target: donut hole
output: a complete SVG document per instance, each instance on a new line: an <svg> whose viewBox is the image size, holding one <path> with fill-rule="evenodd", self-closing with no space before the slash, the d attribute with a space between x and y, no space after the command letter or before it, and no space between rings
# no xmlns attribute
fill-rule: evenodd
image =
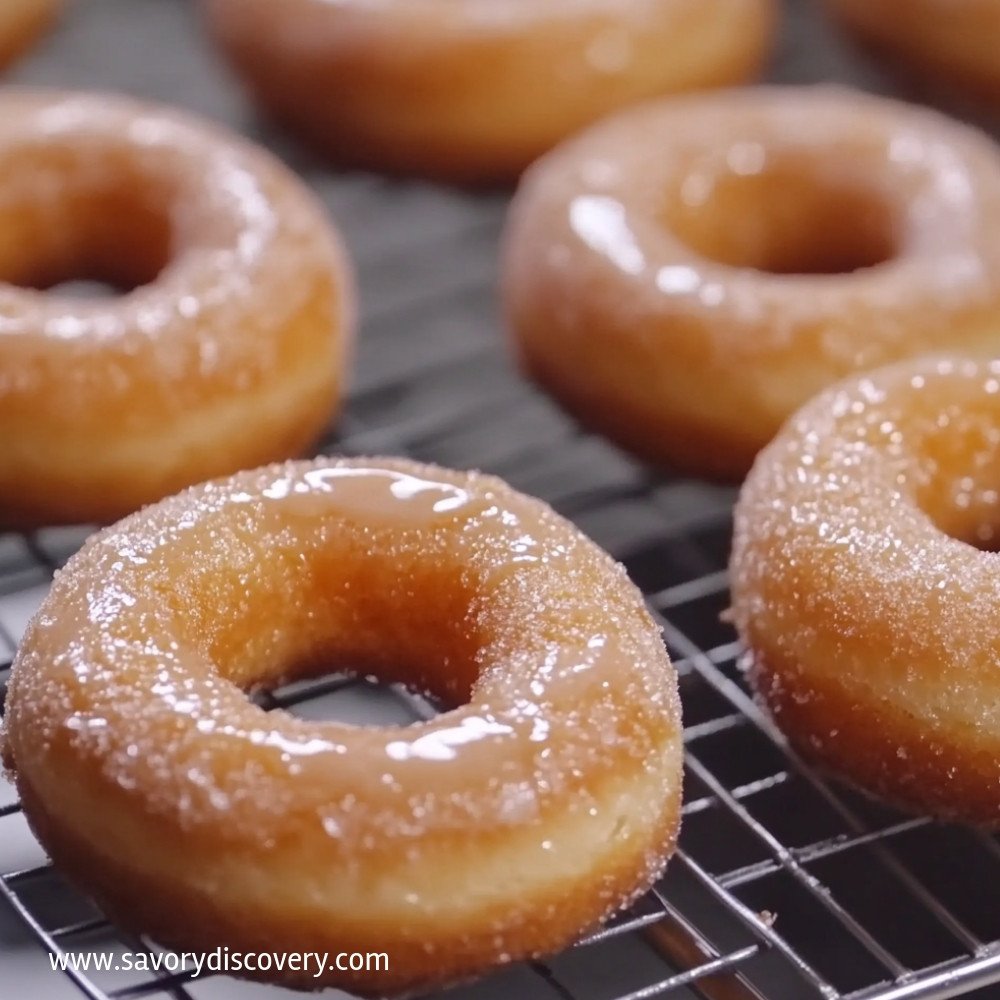
<svg viewBox="0 0 1000 1000"><path fill-rule="evenodd" d="M349 582L348 593L368 595L366 601L354 603L348 622L343 622L340 608L329 607L325 628L316 637L313 648L295 664L293 674L303 678L346 672L359 686L391 692L395 698L404 692L448 709L468 704L480 671L477 660L484 644L481 631L471 624L476 600L462 577L454 574L451 567L428 567L414 574L412 587L406 586L406 593L433 594L435 608L431 618L420 605L408 606L399 590L385 577L390 575L372 568L381 579L373 581L368 568L360 566Z"/></svg>
<svg viewBox="0 0 1000 1000"><path fill-rule="evenodd" d="M1000 413L983 412L973 402L953 419L945 413L938 418L940 422L921 444L922 466L917 493L918 505L944 534L986 553L1000 552L1000 443L996 439L995 429L1000 418Z"/></svg>
<svg viewBox="0 0 1000 1000"><path fill-rule="evenodd" d="M341 670L317 680L295 683L257 697L258 703L267 710L279 708L299 718L312 721L332 721L347 725L370 728L414 726L442 709L430 693L408 685L386 683L373 676L364 674L360 669L348 670L341 664Z"/></svg>
<svg viewBox="0 0 1000 1000"><path fill-rule="evenodd" d="M305 567L289 566L289 575L275 572L247 602L245 587L237 579L215 580L217 603L208 608L184 603L182 615L194 634L215 634L208 654L222 674L265 707L291 708L294 704L316 719L329 709L332 717L362 725L365 708L372 712L371 725L389 724L385 718L386 698L410 709L405 721L413 721L414 709L450 710L469 703L481 670L479 659L488 638L481 623L481 595L470 588L468 578L454 564L420 565L417 552L397 562L359 551L348 555L334 545L329 552L312 552ZM346 720L336 708L345 700L348 710L358 717ZM275 580L289 587L285 594L269 589ZM315 707L306 707L314 693L324 695ZM429 603L413 595L434 595ZM391 722L402 722L397 711Z"/></svg>
<svg viewBox="0 0 1000 1000"><path fill-rule="evenodd" d="M779 275L838 275L876 266L895 258L899 249L899 214L888 196L857 178L832 175L820 165L805 158L789 157L765 160L762 147L750 146L740 169L690 171L669 200L666 221L671 231L699 255L717 263Z"/></svg>
<svg viewBox="0 0 1000 1000"><path fill-rule="evenodd" d="M175 643L192 649L223 678L246 693L280 691L285 686L343 672L429 695L435 709L456 709L479 697L503 697L502 688L521 665L549 649L550 635L562 636L565 621L546 623L538 572L509 564L512 554L541 542L517 532L528 528L492 523L498 502L481 500L463 485L421 477L421 467L399 469L344 461L267 479L260 492L261 510L242 508L255 495L236 492L229 510L210 511L212 527L202 529L222 555L189 577L182 572L165 593ZM186 557L195 565L204 557L195 546ZM465 531L467 516L477 531Z"/></svg>
<svg viewBox="0 0 1000 1000"><path fill-rule="evenodd" d="M943 523L935 522L946 535L985 553L1000 553L1000 506L995 505L991 511L980 510L976 516L960 518L954 516Z"/></svg>
<svg viewBox="0 0 1000 1000"><path fill-rule="evenodd" d="M98 299L116 296L130 290L108 282L100 280L74 278L49 285L43 289L49 294L59 298L74 299Z"/></svg>
<svg viewBox="0 0 1000 1000"><path fill-rule="evenodd" d="M975 484L970 480L964 479L953 484L953 499L948 507L925 510L940 530L947 535L984 553L1000 553L1000 481L987 486Z"/></svg>
<svg viewBox="0 0 1000 1000"><path fill-rule="evenodd" d="M0 202L0 281L36 290L53 291L63 296L90 297L123 294L150 283L157 278L172 257L173 227L167 209L169 200L162 184L108 171L95 171L102 176L101 181L81 184L71 170L43 171L33 187L18 178L12 178L13 189ZM0 164L0 183L4 182L7 171Z"/></svg>

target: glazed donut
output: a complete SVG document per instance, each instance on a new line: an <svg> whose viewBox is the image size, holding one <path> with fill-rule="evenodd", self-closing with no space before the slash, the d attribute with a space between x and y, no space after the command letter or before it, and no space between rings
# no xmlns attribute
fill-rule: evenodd
<svg viewBox="0 0 1000 1000"><path fill-rule="evenodd" d="M213 126L155 107L112 96L5 90L0 103L0 526L26 528L48 523L107 521L204 478L295 454L323 430L339 396L352 324L351 283L342 250L317 201L272 156ZM119 296L86 298L46 294L45 289L70 279L96 279L131 291Z"/></svg>
<svg viewBox="0 0 1000 1000"><path fill-rule="evenodd" d="M828 0L831 10L849 30L879 53L899 63L913 74L942 85L944 89L995 105L1000 99L1000 0Z"/></svg>
<svg viewBox="0 0 1000 1000"><path fill-rule="evenodd" d="M4 0L0 6L0 70L5 68L25 52L51 24L63 5L63 0Z"/></svg>
<svg viewBox="0 0 1000 1000"><path fill-rule="evenodd" d="M1000 361L951 360L933 356L881 369L830 389L800 410L758 459L737 505L731 573L733 613L740 636L747 645L750 677L757 693L795 748L857 784L900 805L941 817L1000 825L1000 679L997 672L1000 643L995 611L1000 600L1000 563L997 555L1000 508Z"/></svg>
<svg viewBox="0 0 1000 1000"><path fill-rule="evenodd" d="M27 818L54 861L122 925L182 949L363 951L389 954L389 970L360 974L330 969L320 981L288 970L281 980L314 989L328 983L379 996L471 976L491 965L558 949L651 885L675 842L680 808L681 738L676 679L656 627L622 568L542 503L516 493L498 479L398 461L356 459L281 464L200 486L153 506L96 535L61 573L17 652L7 699L5 749ZM380 729L302 720L280 711L267 715L242 693L339 665L432 692L455 708L430 722Z"/></svg>
<svg viewBox="0 0 1000 1000"><path fill-rule="evenodd" d="M259 104L336 159L363 166L469 182L507 180L566 135L624 105L659 94L737 83L756 73L768 53L776 14L774 0L565 0L541 4L534 0L341 0L333 4L323 0L202 0L210 31Z"/></svg>
<svg viewBox="0 0 1000 1000"><path fill-rule="evenodd" d="M719 477L740 477L787 417L815 392L852 371L934 349L996 349L1000 327L1000 153L988 138L931 111L835 88L762 88L653 103L609 120L554 151L529 171L514 201L505 239L504 284L507 317L524 368L582 420L650 461Z"/></svg>

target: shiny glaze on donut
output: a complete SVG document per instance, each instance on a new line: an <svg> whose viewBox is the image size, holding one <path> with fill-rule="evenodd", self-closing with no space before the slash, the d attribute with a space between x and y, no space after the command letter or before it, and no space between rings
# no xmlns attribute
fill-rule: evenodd
<svg viewBox="0 0 1000 1000"><path fill-rule="evenodd" d="M28 50L37 39L52 23L64 5L64 0L4 0L0 5L0 70L5 68Z"/></svg>
<svg viewBox="0 0 1000 1000"><path fill-rule="evenodd" d="M724 477L739 477L789 414L816 392L847 373L934 349L995 350L1000 348L1000 152L986 136L931 111L837 88L761 88L655 102L600 124L542 159L526 176L510 213L504 257L504 293L509 320L524 367L580 418L651 461Z"/></svg>
<svg viewBox="0 0 1000 1000"><path fill-rule="evenodd" d="M1000 104L1000 4L997 0L827 0L832 13L879 54L898 62L913 75L933 84L932 91L971 97L996 110Z"/></svg>
<svg viewBox="0 0 1000 1000"><path fill-rule="evenodd" d="M1000 632L996 613L1000 597L1000 467L1000 362L933 357L881 369L830 389L803 408L759 457L737 504L731 571L734 621L747 646L751 681L779 726L800 751L862 787L909 808L948 818L1000 826Z"/></svg>
<svg viewBox="0 0 1000 1000"><path fill-rule="evenodd" d="M491 965L560 948L650 885L673 846L680 817L681 739L676 679L659 634L623 569L551 510L490 477L385 460L321 460L266 468L189 490L101 532L66 566L25 636L12 670L6 713L6 752L29 821L56 863L125 926L179 948L388 951L391 969L379 976L331 972L323 981L373 995L464 978ZM381 729L307 720L258 708L243 692L340 667L432 691L454 708L427 722Z"/></svg>
<svg viewBox="0 0 1000 1000"><path fill-rule="evenodd" d="M8 90L0 94L0 525L23 527L62 521L107 521L198 480L299 452L325 426L340 394L352 324L351 283L341 248L319 205L297 179L267 153L220 129L162 108L111 96ZM70 278L93 278L134 290L116 296L89 298L55 296L41 290Z"/></svg>
<svg viewBox="0 0 1000 1000"><path fill-rule="evenodd" d="M466 0L283 0L202 0L209 28L258 103L334 157L365 166L468 181L491 181L515 177L526 165L565 136L617 108L654 95L737 83L756 73L769 50L776 14L774 0Z"/></svg>

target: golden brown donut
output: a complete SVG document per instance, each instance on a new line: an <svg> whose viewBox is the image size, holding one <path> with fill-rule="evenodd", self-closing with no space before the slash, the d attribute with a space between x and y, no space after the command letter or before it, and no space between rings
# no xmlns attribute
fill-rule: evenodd
<svg viewBox="0 0 1000 1000"><path fill-rule="evenodd" d="M681 735L676 680L658 631L622 568L549 508L492 478L398 461L358 459L272 466L197 487L140 512L95 536L61 573L19 648L8 690L5 751L29 822L55 862L122 925L183 950L387 952L390 969L365 976L329 969L321 980L286 972L282 980L299 986L341 985L366 995L401 992L473 975L489 966L559 949L652 884L673 847L680 817ZM341 666L434 692L455 709L409 727L363 728L263 712L243 692Z"/></svg>
<svg viewBox="0 0 1000 1000"><path fill-rule="evenodd" d="M461 181L493 181L514 177L534 158L580 127L624 105L659 94L737 83L756 73L769 51L776 13L774 0L479 0L284 0L201 0L211 33L259 104L339 160L373 168L417 173Z"/></svg>
<svg viewBox="0 0 1000 1000"><path fill-rule="evenodd" d="M295 454L322 431L340 395L353 320L351 283L342 249L319 204L292 174L268 154L221 129L162 108L111 96L6 89L0 96L0 526L24 527L70 521L107 521L196 481ZM116 297L68 298L45 293L44 288L77 278L98 279L131 291Z"/></svg>
<svg viewBox="0 0 1000 1000"><path fill-rule="evenodd" d="M900 63L914 74L941 85L947 90L996 105L1000 102L1000 0L827 0L832 11L849 29L878 52Z"/></svg>
<svg viewBox="0 0 1000 1000"><path fill-rule="evenodd" d="M64 0L1 0L0 5L0 70L5 68L25 52L52 23L64 4Z"/></svg>
<svg viewBox="0 0 1000 1000"><path fill-rule="evenodd" d="M508 319L523 366L584 422L652 461L724 478L741 476L788 415L817 391L845 374L932 349L996 350L1000 337L1000 152L986 136L931 111L838 88L761 88L656 102L604 122L548 155L528 172L513 203L505 241L504 290Z"/></svg>
<svg viewBox="0 0 1000 1000"><path fill-rule="evenodd" d="M737 505L731 570L733 614L748 651L750 678L761 699L797 750L860 786L903 806L941 817L1000 825L1000 629L996 612L1000 602L1000 502L1000 361L958 360L934 356L881 369L831 388L800 410L758 458Z"/></svg>

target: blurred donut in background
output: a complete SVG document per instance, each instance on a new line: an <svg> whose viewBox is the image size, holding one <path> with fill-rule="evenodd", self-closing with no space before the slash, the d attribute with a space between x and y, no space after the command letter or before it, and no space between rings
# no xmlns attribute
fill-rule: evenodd
<svg viewBox="0 0 1000 1000"><path fill-rule="evenodd" d="M579 128L623 106L657 95L738 83L758 73L770 50L777 13L773 0L577 0L543 4L532 0L341 0L332 4L323 0L201 0L210 31L260 106L339 161L366 167L465 182L509 180L543 152Z"/></svg>
<svg viewBox="0 0 1000 1000"><path fill-rule="evenodd" d="M338 237L326 220L324 209L301 182L271 155L221 128L169 110L110 95L7 89L0 93L0 489L0 526L24 529L54 523L108 521L189 484L259 463L295 455L320 434L339 400L353 324L353 283ZM55 294L48 289L81 279L112 286L101 296Z"/></svg>
<svg viewBox="0 0 1000 1000"><path fill-rule="evenodd" d="M600 123L542 159L527 173L510 211L503 261L505 309L523 367L582 421L655 464L728 479L740 477L787 417L816 392L848 373L933 350L998 351L1000 347L1000 150L985 134L924 108L840 88L772 87L660 100Z"/></svg>
<svg viewBox="0 0 1000 1000"><path fill-rule="evenodd" d="M858 39L897 64L911 75L941 87L944 91L987 103L993 109L1000 107L1000 0L827 0L831 11Z"/></svg>
<svg viewBox="0 0 1000 1000"><path fill-rule="evenodd" d="M24 53L53 22L64 4L64 0L1 0L0 5L0 70L4 69Z"/></svg>

